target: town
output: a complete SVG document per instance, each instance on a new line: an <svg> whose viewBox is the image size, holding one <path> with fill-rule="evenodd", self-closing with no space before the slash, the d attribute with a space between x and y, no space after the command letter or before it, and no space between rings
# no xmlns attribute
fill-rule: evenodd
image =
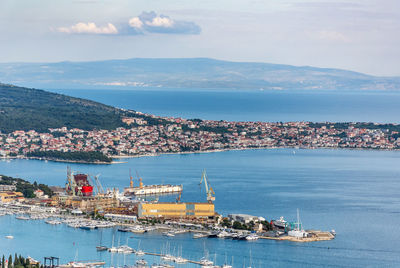
<svg viewBox="0 0 400 268"><path fill-rule="evenodd" d="M165 153L179 153L258 148L278 148L283 147L306 148L347 148L380 149L391 150L400 148L400 126L392 124L353 123L340 123L282 122L271 123L267 122L235 122L162 117L135 112L131 112L133 116L122 118L127 127L120 127L114 130L84 130L75 128L69 129L65 127L51 129L46 133L39 133L34 130L26 131L16 131L6 134L0 134L0 157L29 157L35 152L55 151L60 152L100 152L107 156L112 157L155 155Z"/></svg>

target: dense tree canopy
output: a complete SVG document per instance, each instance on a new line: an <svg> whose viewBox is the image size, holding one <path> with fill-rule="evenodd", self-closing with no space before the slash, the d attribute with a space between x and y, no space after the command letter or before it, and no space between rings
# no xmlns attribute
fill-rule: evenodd
<svg viewBox="0 0 400 268"><path fill-rule="evenodd" d="M112 162L112 158L108 157L102 153L100 152L94 151L86 152L82 151L72 152L50 151L36 151L34 152L27 153L28 158L29 157L36 157L49 159L66 160L74 161L91 162L105 162L109 163Z"/></svg>
<svg viewBox="0 0 400 268"><path fill-rule="evenodd" d="M77 128L86 130L99 129L114 129L125 125L122 121L123 111L110 106L83 99L70 97L65 95L48 92L41 90L5 85L0 83L0 131L3 133L9 133L18 130L35 130L39 132L47 132L49 128L57 128L65 126L69 128Z"/></svg>

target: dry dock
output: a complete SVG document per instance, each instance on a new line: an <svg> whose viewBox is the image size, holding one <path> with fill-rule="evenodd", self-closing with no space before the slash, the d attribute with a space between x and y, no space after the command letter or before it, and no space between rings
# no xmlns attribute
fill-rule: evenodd
<svg viewBox="0 0 400 268"><path fill-rule="evenodd" d="M323 231L311 230L306 231L311 235L310 237L302 238L294 237L286 235L285 236L275 237L270 237L260 236L261 239L266 239L283 241L302 242L307 242L324 241L331 240L335 238L335 237L331 232Z"/></svg>

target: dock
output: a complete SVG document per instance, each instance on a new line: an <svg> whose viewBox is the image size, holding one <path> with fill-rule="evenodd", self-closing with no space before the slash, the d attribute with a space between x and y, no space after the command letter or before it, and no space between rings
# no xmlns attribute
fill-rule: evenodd
<svg viewBox="0 0 400 268"><path fill-rule="evenodd" d="M331 232L325 231L311 230L307 230L307 232L312 236L302 238L294 237L286 235L277 237L271 237L261 236L258 238L263 239L276 240L281 241L302 242L309 242L322 241L326 241L334 239L335 237Z"/></svg>
<svg viewBox="0 0 400 268"><path fill-rule="evenodd" d="M57 267L64 268L75 267L73 268L80 267L91 267L104 266L105 264L105 262L103 261L90 261L86 262L71 262L67 264L58 265Z"/></svg>

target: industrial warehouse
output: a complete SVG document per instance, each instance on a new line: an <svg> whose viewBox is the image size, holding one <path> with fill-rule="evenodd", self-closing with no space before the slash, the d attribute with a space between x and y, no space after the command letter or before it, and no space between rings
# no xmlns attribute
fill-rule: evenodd
<svg viewBox="0 0 400 268"><path fill-rule="evenodd" d="M210 185L204 170L200 181L200 185L204 185L206 192L207 202L202 203L188 202L181 202L181 196L183 189L183 185L144 185L142 178L138 177L138 186L135 188L132 176L130 176L130 180L129 187L126 187L122 193L117 189L110 189L104 190L98 176L93 176L79 172L75 172L68 168L67 171L67 180L64 188L58 189L48 204L60 208L69 210L80 211L86 214L94 214L102 216L107 215L118 215L135 216L139 219L154 218L167 220L172 219L185 219L191 221L214 221L216 215L214 203L215 198L213 189ZM153 196L174 195L178 195L175 202L158 202L158 199L151 201L146 201L144 197Z"/></svg>

